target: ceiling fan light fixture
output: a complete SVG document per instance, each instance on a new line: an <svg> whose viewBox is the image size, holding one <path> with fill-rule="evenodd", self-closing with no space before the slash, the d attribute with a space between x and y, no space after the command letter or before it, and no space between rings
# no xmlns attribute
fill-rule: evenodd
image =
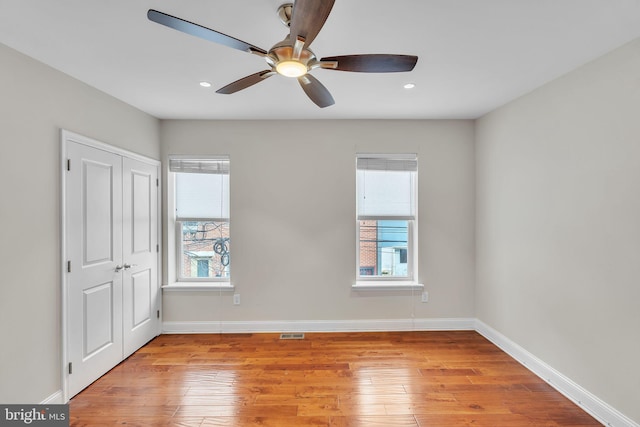
<svg viewBox="0 0 640 427"><path fill-rule="evenodd" d="M292 60L286 60L279 62L276 66L276 71L280 74L287 77L300 77L306 74L308 70L306 65L298 61Z"/></svg>
<svg viewBox="0 0 640 427"><path fill-rule="evenodd" d="M407 83L403 85L404 89L412 89L416 87L415 83Z"/></svg>
<svg viewBox="0 0 640 427"><path fill-rule="evenodd" d="M201 81L199 84L201 87L208 88L212 86L212 84L210 82L206 81Z"/></svg>

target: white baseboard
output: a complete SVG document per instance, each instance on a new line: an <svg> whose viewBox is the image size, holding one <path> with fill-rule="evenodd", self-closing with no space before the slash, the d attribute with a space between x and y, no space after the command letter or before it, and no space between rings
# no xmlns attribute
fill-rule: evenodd
<svg viewBox="0 0 640 427"><path fill-rule="evenodd" d="M441 319L403 319L371 320L333 320L311 321L189 321L175 322L167 321L163 322L163 333L167 334L190 333L241 333L290 332L364 332L387 331L436 330L475 330L475 318L443 318Z"/></svg>
<svg viewBox="0 0 640 427"><path fill-rule="evenodd" d="M637 423L615 409L535 356L480 320L476 320L475 330L497 346L580 407L604 425L614 427L640 427Z"/></svg>
<svg viewBox="0 0 640 427"><path fill-rule="evenodd" d="M43 400L40 404L61 404L65 403L63 399L63 397L62 390L58 390Z"/></svg>

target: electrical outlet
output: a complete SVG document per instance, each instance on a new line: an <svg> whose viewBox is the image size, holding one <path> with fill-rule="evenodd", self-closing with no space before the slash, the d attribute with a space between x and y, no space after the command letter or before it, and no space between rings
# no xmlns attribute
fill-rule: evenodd
<svg viewBox="0 0 640 427"><path fill-rule="evenodd" d="M233 297L233 304L236 305L240 305L240 294L234 294Z"/></svg>
<svg viewBox="0 0 640 427"><path fill-rule="evenodd" d="M429 295L427 291L424 291L421 296L421 301L424 303L428 302L429 299Z"/></svg>

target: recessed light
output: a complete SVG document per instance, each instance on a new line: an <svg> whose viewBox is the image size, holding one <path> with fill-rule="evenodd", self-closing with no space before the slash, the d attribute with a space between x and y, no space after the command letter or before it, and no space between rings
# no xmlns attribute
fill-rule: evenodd
<svg viewBox="0 0 640 427"><path fill-rule="evenodd" d="M415 88L416 85L413 83L408 83L403 86L406 89L411 89Z"/></svg>
<svg viewBox="0 0 640 427"><path fill-rule="evenodd" d="M213 85L210 82L206 81L202 81L198 84L200 84L200 86L207 88L211 87Z"/></svg>

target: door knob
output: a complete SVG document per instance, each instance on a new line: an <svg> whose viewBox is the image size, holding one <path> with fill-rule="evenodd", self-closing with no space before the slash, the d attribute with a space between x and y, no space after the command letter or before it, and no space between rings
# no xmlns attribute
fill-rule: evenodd
<svg viewBox="0 0 640 427"><path fill-rule="evenodd" d="M126 264L125 265L124 267L119 265L116 265L115 270L116 272L120 272L123 268L128 268Z"/></svg>
<svg viewBox="0 0 640 427"><path fill-rule="evenodd" d="M130 264L132 265L125 263L124 265L124 269L128 269L132 267L133 266L137 266L137 264Z"/></svg>

